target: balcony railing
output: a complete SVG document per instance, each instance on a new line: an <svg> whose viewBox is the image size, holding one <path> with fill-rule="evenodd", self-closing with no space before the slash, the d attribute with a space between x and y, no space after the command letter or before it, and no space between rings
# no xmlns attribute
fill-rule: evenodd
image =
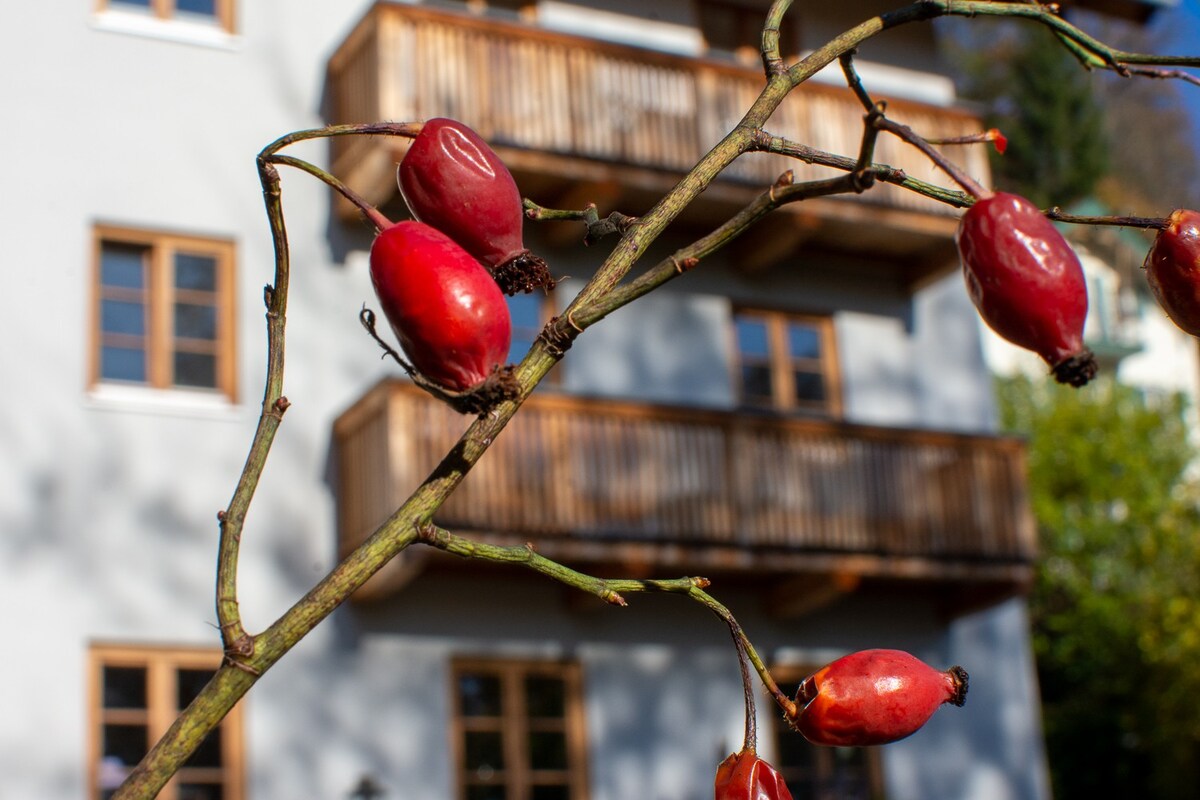
<svg viewBox="0 0 1200 800"><path fill-rule="evenodd" d="M1035 553L1035 533L1027 502L1022 442L1009 438L957 435L537 394L532 397L434 519L450 529L516 543L532 541L544 552L587 561L635 560L665 569L772 572L852 569L887 578L1023 583ZM469 422L404 381L378 384L335 423L341 547L346 553L383 521L447 453Z"/></svg>
<svg viewBox="0 0 1200 800"><path fill-rule="evenodd" d="M586 162L677 175L690 167L739 121L764 86L762 72L709 60L677 56L543 30L536 27L399 4L378 3L331 57L328 75L331 121L339 123L453 117L468 122L513 165L536 173L569 174ZM847 89L809 83L787 98L766 127L772 132L824 150L850 156L858 154L864 110ZM358 137L334 142L334 170L381 203L394 189L394 167L405 143ZM980 120L960 110L895 100L889 114L930 138L956 136L980 131ZM763 188L787 168L795 171L798 180L830 176L833 172L776 156L748 153L723 174L733 182ZM939 179L926 158L893 137L881 136L876 147L876 160L904 169L915 177ZM896 187L881 185L858 200L899 210L951 215L952 209ZM989 172L984 147L956 147L954 154L970 173L986 181Z"/></svg>

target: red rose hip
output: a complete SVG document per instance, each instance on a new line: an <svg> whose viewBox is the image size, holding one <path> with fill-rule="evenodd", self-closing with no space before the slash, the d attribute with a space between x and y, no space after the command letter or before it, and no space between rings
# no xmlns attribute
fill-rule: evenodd
<svg viewBox="0 0 1200 800"><path fill-rule="evenodd" d="M792 796L780 774L768 763L757 756L754 750L745 750L730 755L719 765L715 780L715 800L792 800Z"/></svg>
<svg viewBox="0 0 1200 800"><path fill-rule="evenodd" d="M813 744L835 746L861 746L885 744L907 737L920 728L943 703L962 706L967 691L968 675L961 667L953 667L944 672L934 669L906 652L886 649L871 649L850 654L827 665L802 682L795 699L799 709L792 724Z"/></svg>
<svg viewBox="0 0 1200 800"><path fill-rule="evenodd" d="M1144 263L1147 280L1156 299L1167 315L1179 328L1194 336L1200 336L1200 211L1181 209L1173 212L1168 219L1166 227L1159 231Z"/></svg>
<svg viewBox="0 0 1200 800"><path fill-rule="evenodd" d="M1078 257L1052 223L1027 199L1004 192L980 199L962 217L956 238L969 294L986 324L1006 340L1040 355L1050 366L1057 381L1075 386L1085 385L1096 373L1094 354L1083 345L1083 329L1088 307L1085 278Z"/></svg>
<svg viewBox="0 0 1200 800"><path fill-rule="evenodd" d="M507 294L543 287L553 288L554 283L543 261L530 253L523 243L522 230L524 216L521 196L512 175L491 148L468 126L451 119L435 118L425 123L398 167L397 178L400 190L414 217L442 231L486 266Z"/></svg>
<svg viewBox="0 0 1200 800"><path fill-rule="evenodd" d="M370 255L370 275L383 310L408 357L421 375L445 388L461 393L483 383L507 358L511 336L511 323L505 299L485 268L446 235L421 222L405 221L384 229L374 240Z"/></svg>

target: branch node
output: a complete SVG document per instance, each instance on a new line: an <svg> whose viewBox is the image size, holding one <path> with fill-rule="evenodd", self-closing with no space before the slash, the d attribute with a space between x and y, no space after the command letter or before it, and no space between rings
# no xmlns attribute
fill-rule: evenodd
<svg viewBox="0 0 1200 800"><path fill-rule="evenodd" d="M562 358L583 329L573 319L572 312L563 317L557 316L551 318L538 337L544 344L549 354L558 359Z"/></svg>
<svg viewBox="0 0 1200 800"><path fill-rule="evenodd" d="M674 267L677 274L681 274L692 269L699 263L699 259L695 257L686 257L680 260L673 255L669 258Z"/></svg>
<svg viewBox="0 0 1200 800"><path fill-rule="evenodd" d="M250 665L226 655L224 662L227 665L245 672L255 677L261 677L262 672Z"/></svg>
<svg viewBox="0 0 1200 800"><path fill-rule="evenodd" d="M770 201L774 204L778 202L774 191L794 184L794 171L789 169L782 173L769 188L768 192Z"/></svg>
<svg viewBox="0 0 1200 800"><path fill-rule="evenodd" d="M610 589L605 589L601 591L601 599L610 604L621 607L626 607L629 605L622 595Z"/></svg>
<svg viewBox="0 0 1200 800"><path fill-rule="evenodd" d="M225 661L231 665L250 669L241 661L252 656L254 652L254 638L245 632L226 644L224 650ZM259 674L255 669L252 674Z"/></svg>

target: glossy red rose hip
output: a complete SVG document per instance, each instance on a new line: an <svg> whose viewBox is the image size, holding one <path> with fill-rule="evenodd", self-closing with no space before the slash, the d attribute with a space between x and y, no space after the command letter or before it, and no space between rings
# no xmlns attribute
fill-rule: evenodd
<svg viewBox="0 0 1200 800"><path fill-rule="evenodd" d="M962 217L956 238L968 291L982 318L997 333L1012 343L1039 354L1051 367L1057 381L1081 387L1096 374L1095 356L1083 345L1083 330L1088 307L1085 279L1078 257L1057 229L1031 202L1017 195L999 193L977 201Z"/></svg>
<svg viewBox="0 0 1200 800"><path fill-rule="evenodd" d="M792 800L792 796L780 774L768 763L757 756L753 750L744 750L727 757L718 767L715 782L715 800Z"/></svg>
<svg viewBox="0 0 1200 800"><path fill-rule="evenodd" d="M967 690L967 673L959 666L944 672L934 669L906 652L886 649L871 649L850 654L824 667L803 682L795 699L799 710L793 724L813 744L835 746L861 746L885 744L907 737L919 729L943 703L962 706Z"/></svg>
<svg viewBox="0 0 1200 800"><path fill-rule="evenodd" d="M524 217L521 196L512 175L491 148L468 126L451 119L437 118L426 121L399 165L397 177L401 192L414 217L442 231L487 267L507 292L528 291L537 286L554 285L544 264L524 247L522 232ZM515 286L506 285L501 279L513 277L519 273Z"/></svg>
<svg viewBox="0 0 1200 800"><path fill-rule="evenodd" d="M1167 221L1167 226L1158 233L1144 263L1147 280L1158 303L1177 326L1191 335L1200 336L1200 211L1181 209L1172 213Z"/></svg>
<svg viewBox="0 0 1200 800"><path fill-rule="evenodd" d="M511 323L505 299L485 268L446 235L421 222L404 221L385 229L376 237L370 252L370 272L374 287L385 314L414 367L428 379L453 391L466 391L482 383L507 357L511 336Z"/></svg>

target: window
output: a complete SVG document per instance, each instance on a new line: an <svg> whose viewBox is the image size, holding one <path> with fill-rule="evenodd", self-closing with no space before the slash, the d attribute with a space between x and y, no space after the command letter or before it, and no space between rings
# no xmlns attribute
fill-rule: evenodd
<svg viewBox="0 0 1200 800"><path fill-rule="evenodd" d="M711 54L731 58L743 64L756 66L761 63L761 38L767 12L767 3L754 7L730 0L697 0L697 14L701 31ZM780 32L780 51L785 60L796 57L799 52L798 27L796 21L800 8L792 8L784 17Z"/></svg>
<svg viewBox="0 0 1200 800"><path fill-rule="evenodd" d="M794 800L877 800L883 797L881 764L877 747L851 748L815 746L809 743L798 733L790 728L782 715L772 713L775 757L772 762L786 782ZM782 686L791 683L798 684L816 669L795 668L772 669Z"/></svg>
<svg viewBox="0 0 1200 800"><path fill-rule="evenodd" d="M530 293L506 297L512 324L512 337L508 359L508 363L515 363L525 356L531 346L555 312L553 291L548 292L537 291ZM538 386L558 384L561 380L561 371L554 368Z"/></svg>
<svg viewBox="0 0 1200 800"><path fill-rule="evenodd" d="M202 688L221 662L222 652L205 649L176 649L98 645L91 648L89 674L90 739L89 762L89 798L101 800L111 797L118 785ZM241 800L243 793L242 723L240 707L235 708L160 793L159 800Z"/></svg>
<svg viewBox="0 0 1200 800"><path fill-rule="evenodd" d="M217 392L235 400L233 245L226 241L105 227L99 227L95 239L95 304L90 384L113 383Z"/></svg>
<svg viewBox="0 0 1200 800"><path fill-rule="evenodd" d="M148 18L163 21L191 22L216 26L230 33L234 32L233 15L233 0L98 0L98 11L126 12L143 15Z"/></svg>
<svg viewBox="0 0 1200 800"><path fill-rule="evenodd" d="M794 315L775 312L742 310L735 313L734 322L738 365L737 384L743 405L795 411L824 416L837 416L840 412L840 397L833 341L832 321L826 317Z"/></svg>
<svg viewBox="0 0 1200 800"><path fill-rule="evenodd" d="M516 662L488 660L455 662L453 669L453 734L459 800L585 800L587 791L580 670L577 664L553 662Z"/></svg>

